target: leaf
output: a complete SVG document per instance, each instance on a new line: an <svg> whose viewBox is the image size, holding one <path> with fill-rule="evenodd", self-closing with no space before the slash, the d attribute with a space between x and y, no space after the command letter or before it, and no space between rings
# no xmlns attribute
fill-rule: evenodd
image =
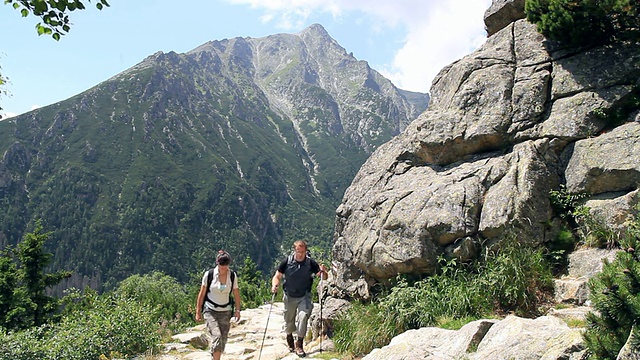
<svg viewBox="0 0 640 360"><path fill-rule="evenodd" d="M45 29L39 22L36 26L36 28L38 35L43 35L45 33Z"/></svg>
<svg viewBox="0 0 640 360"><path fill-rule="evenodd" d="M67 8L67 5L65 1L58 1L56 5L56 7L60 12L64 12Z"/></svg>
<svg viewBox="0 0 640 360"><path fill-rule="evenodd" d="M49 7L47 3L44 1L35 1L37 2L33 3L33 12L35 15L39 15L42 14L47 11Z"/></svg>

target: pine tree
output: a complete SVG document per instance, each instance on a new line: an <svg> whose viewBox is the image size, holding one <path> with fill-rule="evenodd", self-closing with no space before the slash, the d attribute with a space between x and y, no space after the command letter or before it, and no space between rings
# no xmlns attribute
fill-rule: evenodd
<svg viewBox="0 0 640 360"><path fill-rule="evenodd" d="M584 335L585 341L593 357L597 359L615 359L629 337L632 329L640 324L640 248L636 245L640 243L637 223L621 241L622 250L618 253L616 259L610 263L605 262L601 273L590 280L589 285L591 293L590 298L595 312L589 313L587 317L587 329Z"/></svg>
<svg viewBox="0 0 640 360"><path fill-rule="evenodd" d="M14 299L19 299L12 310L13 318L20 318L20 328L27 328L41 325L52 319L54 313L58 308L61 301L57 298L46 295L46 289L59 283L65 278L70 277L71 273L66 270L46 275L45 271L51 260L52 254L45 252L44 245L51 233L44 233L41 223L37 222L34 232L25 234L22 241L18 245L16 255L19 265L17 272L18 286L14 292Z"/></svg>
<svg viewBox="0 0 640 360"><path fill-rule="evenodd" d="M614 39L639 39L640 22L639 15L640 6L636 0L526 0L525 9L527 19L537 25L539 32L549 38L573 46L585 46L601 44Z"/></svg>
<svg viewBox="0 0 640 360"><path fill-rule="evenodd" d="M0 252L0 325L8 329L12 328L16 326L16 322L12 317L12 311L15 307L16 303L14 293L17 283L17 271L15 263L12 258L11 248L8 248Z"/></svg>

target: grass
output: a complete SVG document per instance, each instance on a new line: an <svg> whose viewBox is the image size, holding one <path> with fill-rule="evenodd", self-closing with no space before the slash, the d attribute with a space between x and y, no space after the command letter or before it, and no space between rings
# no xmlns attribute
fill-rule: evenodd
<svg viewBox="0 0 640 360"><path fill-rule="evenodd" d="M548 302L552 289L552 273L543 249L523 246L513 239L505 239L501 249L487 254L475 264L459 264L454 260L440 259L440 272L428 278L411 283L403 277L398 277L394 286L387 294L379 295L371 304L354 304L336 323L334 343L339 352L358 356L366 354L389 343L393 337L407 330L430 326L436 326L447 329L457 330L469 322L484 318L494 318L499 314L513 313L520 316L529 317L540 315L541 304Z"/></svg>

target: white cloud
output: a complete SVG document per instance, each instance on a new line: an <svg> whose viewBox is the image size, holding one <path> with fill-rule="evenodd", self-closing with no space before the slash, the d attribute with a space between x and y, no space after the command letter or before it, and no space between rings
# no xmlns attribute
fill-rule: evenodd
<svg viewBox="0 0 640 360"><path fill-rule="evenodd" d="M483 13L489 7L491 0L449 0L433 2L425 17L419 21L414 21L406 23L407 35L405 43L396 53L392 63L381 71L399 87L404 89L418 91L428 91L433 79L442 68L468 54L480 46L486 39L483 20Z"/></svg>
<svg viewBox="0 0 640 360"><path fill-rule="evenodd" d="M312 13L329 13L335 18L345 17L354 12L363 13L375 19L371 31L374 33L385 27L394 27L401 26L406 32L406 36L399 45L391 64L382 64L381 72L399 87L408 90L427 92L435 75L445 66L469 53L483 43L486 37L483 20L484 11L491 5L491 0L406 0L400 1L378 0L227 0L231 3L247 5L257 9L263 9L265 13L261 20L267 22L277 22L278 26L284 29L300 28Z"/></svg>

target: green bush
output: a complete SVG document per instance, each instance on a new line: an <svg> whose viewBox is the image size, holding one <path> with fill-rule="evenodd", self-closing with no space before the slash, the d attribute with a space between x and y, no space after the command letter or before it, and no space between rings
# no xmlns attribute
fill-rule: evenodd
<svg viewBox="0 0 640 360"><path fill-rule="evenodd" d="M195 303L195 298L190 296L189 291L174 278L157 271L144 275L133 275L122 281L114 292L114 293L123 298L131 298L143 305L153 309L157 317L156 322L162 324L170 329L174 331L181 329L184 325L193 323L192 316L193 311L190 311Z"/></svg>
<svg viewBox="0 0 640 360"><path fill-rule="evenodd" d="M142 354L154 348L160 341L159 329L153 309L146 306L142 306L136 301L115 296L103 296L94 299L91 308L75 311L65 316L60 323L53 325L46 325L20 332L6 333L0 333L0 360L23 359L55 360L59 359L76 360L99 359L101 355L111 358L115 356L120 357Z"/></svg>
<svg viewBox="0 0 640 360"><path fill-rule="evenodd" d="M529 21L537 25L539 32L549 38L571 46L587 46L597 44L601 44L614 39L639 39L640 19L638 11L639 6L637 0L526 0L525 5L526 16Z"/></svg>
<svg viewBox="0 0 640 360"><path fill-rule="evenodd" d="M398 277L395 285L388 294L382 296L371 305L355 305L336 321L334 341L338 350L356 355L366 354L374 348L385 345L395 336L409 329L446 324L450 326L460 327L464 324L459 322L453 323L455 319L466 319L467 322L484 317L493 317L495 313L515 312L523 316L539 315L539 306L552 291L552 277L551 268L547 262L545 249L535 248L518 243L515 238L503 241L502 249L488 253L474 264L459 264L454 260L440 259L440 273L411 284L403 277Z"/></svg>
<svg viewBox="0 0 640 360"><path fill-rule="evenodd" d="M46 349L42 345L42 339L46 334L48 327L43 325L42 327L34 328L22 331L10 332L0 331L0 360L22 360L47 359Z"/></svg>
<svg viewBox="0 0 640 360"><path fill-rule="evenodd" d="M151 307L142 305L137 301L117 296L104 296L97 301L93 309L78 312L75 316L68 316L56 328L55 334L47 340L46 345L52 355L51 359L67 359L71 360L96 359L101 355L111 356L112 354L125 355L134 355L141 354L154 347L160 342L159 327L155 313Z"/></svg>

